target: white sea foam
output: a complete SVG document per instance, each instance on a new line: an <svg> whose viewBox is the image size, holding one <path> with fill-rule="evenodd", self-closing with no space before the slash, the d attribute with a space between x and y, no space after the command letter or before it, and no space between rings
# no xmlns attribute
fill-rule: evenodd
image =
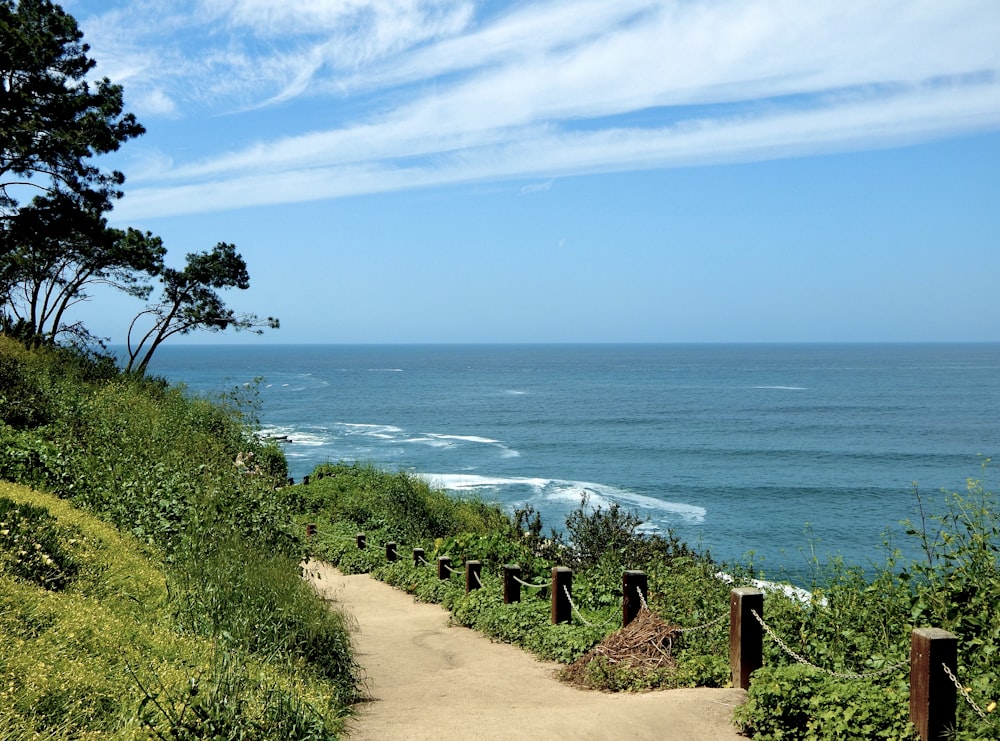
<svg viewBox="0 0 1000 741"><path fill-rule="evenodd" d="M282 444L313 447L320 447L331 443L331 437L328 431L318 428L300 428L280 426L276 426L261 429L258 436L264 440L271 439ZM294 451L288 448L284 448L286 455L294 455Z"/></svg>
<svg viewBox="0 0 1000 741"><path fill-rule="evenodd" d="M484 437L472 436L452 435L432 433L424 433L429 437L442 440L450 440L481 443L486 444L501 444L500 441Z"/></svg>
<svg viewBox="0 0 1000 741"><path fill-rule="evenodd" d="M607 509L614 502L629 504L668 519L679 518L690 523L704 522L706 511L703 507L653 498L619 488L596 483L532 477L492 477L473 474L422 474L423 478L431 485L453 491L470 491L478 489L499 489L515 487L529 487L532 491L532 496L542 498L550 502L561 502L576 508L586 495L589 507ZM645 530L655 532L661 528L654 523L644 525Z"/></svg>
<svg viewBox="0 0 1000 741"><path fill-rule="evenodd" d="M412 437L403 439L402 442L407 443L423 444L431 447L442 448L449 448L454 447L453 443L447 440L440 439L433 436L425 436L421 437Z"/></svg>
<svg viewBox="0 0 1000 741"><path fill-rule="evenodd" d="M376 424L337 422L336 427L348 435L357 435L375 437L382 439L394 439L402 432L401 428L392 425Z"/></svg>
<svg viewBox="0 0 1000 741"><path fill-rule="evenodd" d="M791 599L794 599L804 604L809 604L813 598L813 593L807 590L788 584L756 579L751 579L750 583L757 588L763 591L781 592ZM728 584L736 582L733 576L725 572L720 571L715 573L714 577ZM829 604L826 598L821 598L816 602L825 607Z"/></svg>
<svg viewBox="0 0 1000 741"><path fill-rule="evenodd" d="M798 391L807 390L807 387L778 385L760 385L751 387L756 390L779 390Z"/></svg>

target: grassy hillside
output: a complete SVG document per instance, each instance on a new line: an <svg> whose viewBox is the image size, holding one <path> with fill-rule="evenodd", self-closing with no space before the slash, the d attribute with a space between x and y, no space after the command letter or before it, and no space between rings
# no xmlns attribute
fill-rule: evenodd
<svg viewBox="0 0 1000 741"><path fill-rule="evenodd" d="M55 348L31 350L0 336L0 479L23 484L0 489L0 604L0 643L0 737L14 738L132 737L306 739L336 738L356 693L356 672L342 618L326 606L299 577L303 546L292 526L292 511L278 483L286 479L281 452L260 444L247 424L253 398L195 399L160 382L121 375L109 364ZM256 464L250 469L233 465L238 455L253 452Z"/></svg>

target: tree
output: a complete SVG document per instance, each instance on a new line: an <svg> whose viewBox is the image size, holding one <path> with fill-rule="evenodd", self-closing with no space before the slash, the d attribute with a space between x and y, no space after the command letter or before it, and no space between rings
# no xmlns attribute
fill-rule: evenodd
<svg viewBox="0 0 1000 741"><path fill-rule="evenodd" d="M165 250L159 237L133 229L111 229L102 215L73 209L66 205L62 193L43 198L36 198L29 206L23 207L7 226L8 253L0 256L0 291L7 296L6 303L9 315L0 314L0 328L27 337L52 342L61 334L68 333L84 341L91 340L85 328L78 324L64 325L67 309L89 297L88 286L104 284L141 299L148 299L153 287L143 280L162 272Z"/></svg>
<svg viewBox="0 0 1000 741"><path fill-rule="evenodd" d="M122 89L105 78L94 83L87 79L95 66L75 19L49 0L0 0L0 328L10 331L14 326L33 338L53 341L59 332L85 332L80 325L63 326L66 309L87 297L83 287L89 282L103 282L147 298L149 291L140 285L136 272L157 273L162 266L162 246L150 235L109 229L103 216L121 196L122 173L100 169L92 159L117 150L122 143L145 132L132 114L123 112Z"/></svg>
<svg viewBox="0 0 1000 741"><path fill-rule="evenodd" d="M86 78L97 63L88 56L89 46L84 43L75 19L49 0L0 0L0 220L5 222L18 211L25 195L61 194L61 203L98 213L110 210L113 201L120 198L124 176L118 171L104 172L91 161L95 156L116 151L122 143L145 132L132 113L123 113L122 89L105 78L91 84Z"/></svg>
<svg viewBox="0 0 1000 741"><path fill-rule="evenodd" d="M161 301L147 308L133 319L128 334L128 348L129 358L126 371L144 374L157 348L168 338L175 335L185 335L197 330L218 332L231 329L262 334L265 327L275 329L279 327L279 320L272 317L262 320L253 314L236 312L226 307L217 290L229 288L249 289L249 277L245 261L232 244L220 243L210 251L188 254L185 267L181 270L165 268L160 277L163 287ZM145 319L151 320L151 327L139 337L139 325Z"/></svg>

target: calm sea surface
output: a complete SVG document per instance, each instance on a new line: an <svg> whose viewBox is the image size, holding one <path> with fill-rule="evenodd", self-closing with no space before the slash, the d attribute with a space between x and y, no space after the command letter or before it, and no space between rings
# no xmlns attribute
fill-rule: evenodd
<svg viewBox="0 0 1000 741"><path fill-rule="evenodd" d="M1000 345L781 345L163 346L150 371L202 393L221 393L258 379L263 431L290 437L284 448L296 480L324 461L361 461L417 473L451 491L476 494L509 507L530 501L553 527L588 494L592 505L618 501L642 516L650 529L670 529L722 560L742 559L750 550L769 576L802 580L808 554L839 555L858 565L880 557L881 532L915 513L914 481L928 499L940 499L940 489L962 490L968 477L983 478L982 459L1000 453ZM984 479L993 488L994 473L988 468Z"/></svg>

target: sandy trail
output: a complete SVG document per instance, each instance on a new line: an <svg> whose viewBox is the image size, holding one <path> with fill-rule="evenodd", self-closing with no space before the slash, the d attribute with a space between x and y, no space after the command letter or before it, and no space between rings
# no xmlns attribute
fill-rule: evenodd
<svg viewBox="0 0 1000 741"><path fill-rule="evenodd" d="M448 613L439 606L415 602L411 596L365 575L346 576L327 564L314 561L307 565L306 574L321 593L336 603L355 623L353 638L357 659L364 669L369 701L359 706L359 714L351 725L351 741L413 741L450 739L484 741L531 739L558 741L653 741L745 741L730 722L733 707L745 699L744 691L732 689L685 689L639 694L612 694L577 690L554 679L557 664L539 661L517 647L495 643L473 630L450 625Z"/></svg>

